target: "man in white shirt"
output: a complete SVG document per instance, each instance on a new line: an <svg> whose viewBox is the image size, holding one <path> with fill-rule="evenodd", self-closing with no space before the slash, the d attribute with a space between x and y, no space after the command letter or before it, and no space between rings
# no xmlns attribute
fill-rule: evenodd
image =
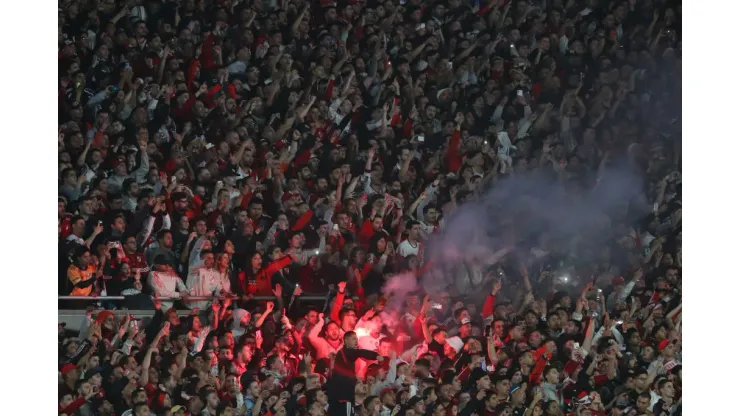
<svg viewBox="0 0 740 416"><path fill-rule="evenodd" d="M437 224L439 217L439 213L435 205L430 205L436 192L439 180L435 180L410 207L409 214L413 214L415 219L420 221L420 228L422 232L419 236L423 239L425 239L437 229Z"/></svg>
<svg viewBox="0 0 740 416"><path fill-rule="evenodd" d="M174 271L168 261L165 255L160 254L155 257L154 262L154 270L148 275L148 282L156 297L161 298L181 298L188 295L187 288L180 278ZM172 300L161 301L163 312L168 310L174 305Z"/></svg>
<svg viewBox="0 0 740 416"><path fill-rule="evenodd" d="M214 294L218 294L223 291L230 292L230 283L228 279L214 267L215 263L215 258L213 253L209 250L204 250L200 252L200 261L190 268L186 282L187 288L189 289L192 296L210 296ZM197 308L204 310L210 308L212 301L207 299L206 301L196 301L188 302L187 305L190 309Z"/></svg>
<svg viewBox="0 0 740 416"><path fill-rule="evenodd" d="M414 255L420 258L420 248L421 244L420 239L421 227L418 221L411 220L406 223L406 228L408 231L408 237L399 246L397 250L398 254L405 258L410 255Z"/></svg>
<svg viewBox="0 0 740 416"><path fill-rule="evenodd" d="M382 326L382 319L378 314L377 316L373 310L369 310L358 322L354 330L358 336L358 344L360 348L373 351L377 351L379 346L380 340L386 336L380 333Z"/></svg>

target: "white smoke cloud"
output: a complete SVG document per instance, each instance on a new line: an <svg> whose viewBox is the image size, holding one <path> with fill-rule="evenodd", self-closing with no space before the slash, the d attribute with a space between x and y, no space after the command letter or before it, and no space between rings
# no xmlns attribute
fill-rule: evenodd
<svg viewBox="0 0 740 416"><path fill-rule="evenodd" d="M457 278L466 278L462 264L491 265L502 260L507 254L515 253L521 258L530 258L530 249L538 245L542 236L546 236L562 254L577 253L579 261L592 260L599 248L615 239L614 227L617 223L630 225L648 213L649 207L644 196L640 177L626 167L616 167L606 170L598 186L583 187L582 182L562 184L556 179L535 173L513 176L499 181L480 198L461 205L455 213L447 218L443 232L432 235L426 243L425 260L435 262L419 279L408 273L395 276L387 281L383 293L393 293L393 298L398 300L422 287L428 294L443 290Z"/></svg>

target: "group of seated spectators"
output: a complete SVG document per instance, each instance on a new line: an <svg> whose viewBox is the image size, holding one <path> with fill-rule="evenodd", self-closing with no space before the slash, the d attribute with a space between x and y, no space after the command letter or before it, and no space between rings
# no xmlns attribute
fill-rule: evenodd
<svg viewBox="0 0 740 416"><path fill-rule="evenodd" d="M665 416L681 414L681 2L673 0L403 0L399 3L370 0L65 0L59 2L59 187L58 210L60 309L88 309L79 329L59 324L59 415L254 416L302 415L465 416ZM588 209L606 230L596 244L587 228L566 236L524 227L529 212L548 210L524 189L506 188L522 204L520 213L485 205L498 234L495 239L459 241L461 256L440 256L455 226L492 192L522 178L534 178L558 198L578 204L594 192L610 193L609 171L623 168L639 178L638 199ZM473 245L489 262L472 261L463 253ZM473 225L491 231L486 220Z"/></svg>

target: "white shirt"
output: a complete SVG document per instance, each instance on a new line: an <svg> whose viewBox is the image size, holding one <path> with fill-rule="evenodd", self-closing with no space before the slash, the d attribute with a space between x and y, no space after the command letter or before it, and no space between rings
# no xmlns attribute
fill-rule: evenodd
<svg viewBox="0 0 740 416"><path fill-rule="evenodd" d="M149 273L148 282L154 291L155 295L162 298L180 298L179 292L187 289L181 279L173 273L166 273L155 271ZM162 301L162 310L165 311L171 308L174 302L170 301Z"/></svg>
<svg viewBox="0 0 740 416"><path fill-rule="evenodd" d="M358 338L358 344L359 348L373 351L377 351L379 344L380 340L386 337L381 334L378 339L370 335L366 335Z"/></svg>
<svg viewBox="0 0 740 416"><path fill-rule="evenodd" d="M397 253L403 257L408 257L406 256L413 255L418 256L419 254L420 242L417 242L415 246L411 244L407 238L398 246Z"/></svg>
<svg viewBox="0 0 740 416"><path fill-rule="evenodd" d="M86 245L85 240L84 240L80 237L77 236L73 234L70 234L66 239L67 242L69 242L73 241L81 245Z"/></svg>
<svg viewBox="0 0 740 416"><path fill-rule="evenodd" d="M226 273L220 273L216 268L207 268L201 265L191 268L187 278L186 285L190 291L190 294L194 296L209 296L222 290L230 292L230 282ZM188 302L188 306L192 308L199 307L201 310L210 307L211 301L197 301L195 302Z"/></svg>

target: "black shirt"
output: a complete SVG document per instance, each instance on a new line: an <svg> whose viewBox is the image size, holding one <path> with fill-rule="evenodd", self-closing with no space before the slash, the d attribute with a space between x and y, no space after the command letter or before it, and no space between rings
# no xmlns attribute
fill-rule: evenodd
<svg viewBox="0 0 740 416"><path fill-rule="evenodd" d="M355 363L357 359L362 358L369 360L375 360L378 356L377 352L363 349L349 349L344 347L337 352L331 377L328 381L327 386L327 391L330 401L335 402L350 401L354 401L354 391L356 382Z"/></svg>

